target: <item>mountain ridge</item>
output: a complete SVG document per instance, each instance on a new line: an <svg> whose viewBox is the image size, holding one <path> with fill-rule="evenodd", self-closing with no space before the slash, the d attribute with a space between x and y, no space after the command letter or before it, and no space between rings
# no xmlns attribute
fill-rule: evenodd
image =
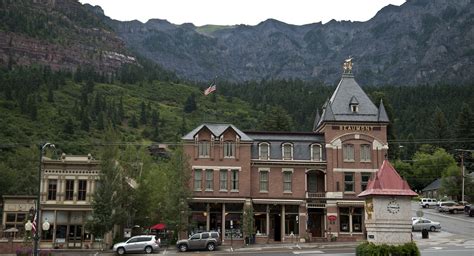
<svg viewBox="0 0 474 256"><path fill-rule="evenodd" d="M323 24L319 22L299 26L289 24L273 19L269 19L254 26L238 25L220 28L204 33L191 23L175 25L165 20L153 19L145 23L136 21L124 22L113 20L104 15L107 24L112 27L129 48L167 68L175 72L182 78L198 81L208 81L217 75L223 79L235 82L268 79L288 79L319 80L333 85L339 77L342 60L350 56L354 58L354 70L360 82L377 85L388 84L398 84L411 85L442 82L455 83L463 83L471 81L472 77L470 70L474 61L474 48L470 42L474 41L473 20L473 4L471 0L445 1L410 0L400 6L389 5L383 8L371 19L365 22L339 21L332 20Z"/></svg>

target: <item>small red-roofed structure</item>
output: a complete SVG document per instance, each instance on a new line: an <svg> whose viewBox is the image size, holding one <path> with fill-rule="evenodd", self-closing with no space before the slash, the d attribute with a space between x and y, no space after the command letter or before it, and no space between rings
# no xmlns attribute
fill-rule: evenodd
<svg viewBox="0 0 474 256"><path fill-rule="evenodd" d="M364 197L377 195L384 196L417 196L417 193L410 189L409 185L406 180L402 179L398 173L393 167L388 160L384 160L378 172L376 172L368 182L366 190L362 192L357 196Z"/></svg>
<svg viewBox="0 0 474 256"><path fill-rule="evenodd" d="M381 166L377 172L373 174L367 185L366 189L357 196L365 198L365 224L367 232L367 240L376 244L386 244L397 245L407 243L412 241L411 230L411 197L419 195L411 190L406 180L401 177L393 167L388 160L384 160Z"/></svg>

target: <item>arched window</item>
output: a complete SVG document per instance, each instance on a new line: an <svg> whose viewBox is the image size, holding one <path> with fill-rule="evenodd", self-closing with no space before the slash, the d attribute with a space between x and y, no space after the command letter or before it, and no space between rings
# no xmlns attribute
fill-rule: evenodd
<svg viewBox="0 0 474 256"><path fill-rule="evenodd" d="M270 147L269 143L264 142L259 144L259 159L266 160L268 160L270 157Z"/></svg>
<svg viewBox="0 0 474 256"><path fill-rule="evenodd" d="M350 162L354 161L354 145L352 144L344 144L343 147L343 157L344 161Z"/></svg>
<svg viewBox="0 0 474 256"><path fill-rule="evenodd" d="M283 144L282 145L282 159L285 160L293 160L293 145L290 143L285 143Z"/></svg>
<svg viewBox="0 0 474 256"><path fill-rule="evenodd" d="M322 154L321 145L317 144L313 144L312 146L311 144L311 160L314 161L321 161L322 159Z"/></svg>
<svg viewBox="0 0 474 256"><path fill-rule="evenodd" d="M363 162L370 162L371 160L371 146L368 144L364 144L360 145L360 161Z"/></svg>

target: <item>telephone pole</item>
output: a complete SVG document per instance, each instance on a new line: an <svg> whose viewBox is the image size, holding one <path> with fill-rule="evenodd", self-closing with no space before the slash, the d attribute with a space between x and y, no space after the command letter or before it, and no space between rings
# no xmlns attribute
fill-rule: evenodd
<svg viewBox="0 0 474 256"><path fill-rule="evenodd" d="M470 153L474 152L474 150L456 149L454 150L460 152L461 156L461 169L462 181L461 196L461 200L464 204L465 186L465 174L464 157L464 152L468 152Z"/></svg>

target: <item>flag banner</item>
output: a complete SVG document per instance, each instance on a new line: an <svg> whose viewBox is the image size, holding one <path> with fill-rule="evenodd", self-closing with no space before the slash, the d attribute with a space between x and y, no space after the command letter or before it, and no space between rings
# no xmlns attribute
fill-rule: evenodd
<svg viewBox="0 0 474 256"><path fill-rule="evenodd" d="M37 214L35 213L33 222L32 223L32 229L33 233L36 233L37 227L36 228L37 222L36 224L37 218Z"/></svg>
<svg viewBox="0 0 474 256"><path fill-rule="evenodd" d="M216 86L215 84L211 84L208 88L204 90L204 95L208 95L213 92L216 91Z"/></svg>

